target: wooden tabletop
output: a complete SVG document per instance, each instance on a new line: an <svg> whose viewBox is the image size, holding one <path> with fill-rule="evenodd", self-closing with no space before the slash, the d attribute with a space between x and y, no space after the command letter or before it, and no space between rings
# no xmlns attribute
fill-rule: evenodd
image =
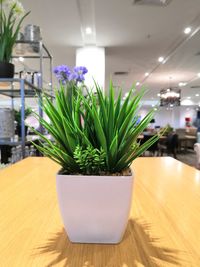
<svg viewBox="0 0 200 267"><path fill-rule="evenodd" d="M136 159L132 166L135 174L134 189L130 218L125 235L121 243L116 245L76 244L70 243L63 229L56 198L55 175L60 166L45 158L28 158L0 172L0 267L37 267L54 266L77 267L130 267L139 266L152 267L175 266L196 267L200 266L200 172L170 157L154 158L145 158Z"/></svg>

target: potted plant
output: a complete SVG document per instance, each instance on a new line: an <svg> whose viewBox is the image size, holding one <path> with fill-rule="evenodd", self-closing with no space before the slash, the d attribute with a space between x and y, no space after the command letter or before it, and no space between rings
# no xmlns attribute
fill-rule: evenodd
<svg viewBox="0 0 200 267"><path fill-rule="evenodd" d="M14 110L14 116L15 120L17 123L16 128L16 132L19 137L21 137L21 110ZM26 107L28 108L25 108L24 113L25 115L25 119L33 113L32 109L30 107ZM29 126L25 125L25 136L27 135L28 127Z"/></svg>
<svg viewBox="0 0 200 267"><path fill-rule="evenodd" d="M21 3L17 0L12 1L6 0L0 0L0 78L13 78L14 74L14 65L10 62L12 54L12 51L14 46L22 23L24 19L30 12L26 13L25 14L24 9Z"/></svg>
<svg viewBox="0 0 200 267"><path fill-rule="evenodd" d="M130 168L132 161L142 154L149 147L158 140L159 134L155 135L145 143L141 145L137 138L147 126L154 116L154 110L152 110L138 123L138 113L145 90L137 92L132 87L124 102L121 91L115 100L113 83L111 81L108 96L104 95L98 84L94 85L95 92L91 91L87 91L87 95L84 94L85 88L84 84L79 82L84 78L83 71L80 70L73 76L67 67L62 74L58 67L56 74L60 81L60 86L55 92L55 104L53 104L47 96L44 96L42 108L49 118L49 123L36 114L36 116L42 125L53 137L54 141L49 140L39 132L35 131L41 138L42 142L36 146L42 153L56 162L61 165L61 169L57 175L57 190L60 209L64 225L69 238L72 242L95 243L118 243L122 239L127 223L130 209L133 184L133 174Z"/></svg>
<svg viewBox="0 0 200 267"><path fill-rule="evenodd" d="M164 134L167 136L172 132L173 132L173 128L169 123L162 129L166 129L165 130Z"/></svg>

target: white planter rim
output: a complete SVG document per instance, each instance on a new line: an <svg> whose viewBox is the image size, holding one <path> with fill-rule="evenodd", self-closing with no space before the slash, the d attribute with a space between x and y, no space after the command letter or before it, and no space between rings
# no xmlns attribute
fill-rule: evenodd
<svg viewBox="0 0 200 267"><path fill-rule="evenodd" d="M111 175L106 174L102 175L91 175L85 174L87 175L80 174L76 173L78 174L65 174L61 173L61 169L62 170L61 168L56 174L56 176L60 176L71 177L69 178L74 177L79 178L83 177L92 178L98 178L99 176L99 178L103 177L101 178L106 177L106 178L115 177L117 180L117 177L121 178L124 177L122 178L127 178L127 179L133 176L133 172L132 168L129 168L130 172L130 175L113 175L115 174Z"/></svg>

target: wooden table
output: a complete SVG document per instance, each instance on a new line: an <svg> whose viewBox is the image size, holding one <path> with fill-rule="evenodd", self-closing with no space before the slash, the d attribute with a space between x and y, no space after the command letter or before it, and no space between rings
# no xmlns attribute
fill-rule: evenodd
<svg viewBox="0 0 200 267"><path fill-rule="evenodd" d="M200 266L200 172L169 157L147 158L136 159L132 165L135 173L134 192L130 217L126 233L121 243L117 245L75 244L70 243L63 229L57 203L55 183L55 174L59 167L47 158L28 158L0 172L0 267L36 267L55 266L78 267L126 267L143 266L147 267L170 266L192 266L196 267Z"/></svg>

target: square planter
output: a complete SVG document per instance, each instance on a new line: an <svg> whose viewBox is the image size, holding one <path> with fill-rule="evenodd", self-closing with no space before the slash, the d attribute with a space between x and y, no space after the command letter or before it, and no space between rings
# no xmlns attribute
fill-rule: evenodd
<svg viewBox="0 0 200 267"><path fill-rule="evenodd" d="M71 242L86 243L118 243L121 241L127 225L131 205L133 185L133 176L93 176L71 175L65 175L57 174L57 191L60 210L65 229Z"/></svg>

